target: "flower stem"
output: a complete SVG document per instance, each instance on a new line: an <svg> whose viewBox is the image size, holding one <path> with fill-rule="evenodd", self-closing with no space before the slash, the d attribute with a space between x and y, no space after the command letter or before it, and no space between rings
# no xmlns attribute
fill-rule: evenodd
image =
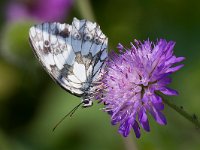
<svg viewBox="0 0 200 150"><path fill-rule="evenodd" d="M76 4L78 8L78 10L79 10L81 15L82 15L83 18L93 21L95 21L95 18L93 10L91 5L90 0L76 0Z"/></svg>
<svg viewBox="0 0 200 150"><path fill-rule="evenodd" d="M167 99L166 99L161 96L165 104L166 104L177 112L189 121L195 125L198 130L200 127L200 123L197 116L194 114L190 114L184 110L182 106L180 106L180 107L173 103Z"/></svg>
<svg viewBox="0 0 200 150"><path fill-rule="evenodd" d="M138 150L137 146L134 139L133 139L131 135L129 135L129 136L125 138L123 136L122 138L124 143L125 149L126 150Z"/></svg>

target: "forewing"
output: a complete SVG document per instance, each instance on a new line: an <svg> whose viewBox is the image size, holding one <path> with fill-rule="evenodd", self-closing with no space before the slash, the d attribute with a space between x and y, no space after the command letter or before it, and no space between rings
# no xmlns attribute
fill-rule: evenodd
<svg viewBox="0 0 200 150"><path fill-rule="evenodd" d="M29 34L29 38L35 54L45 69L50 75L61 87L75 95L80 96L83 94L82 85L81 81L78 80L77 77L71 78L69 77L74 74L73 73L73 66L75 62L75 53L72 49L71 42L71 37L72 35L70 33L72 29L71 25L56 23L45 23L31 27Z"/></svg>

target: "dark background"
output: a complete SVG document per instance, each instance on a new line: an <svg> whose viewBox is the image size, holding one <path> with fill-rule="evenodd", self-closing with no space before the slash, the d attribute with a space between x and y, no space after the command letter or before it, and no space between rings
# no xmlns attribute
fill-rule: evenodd
<svg viewBox="0 0 200 150"><path fill-rule="evenodd" d="M0 27L0 112L0 150L56 150L60 149L67 150L129 150L133 149L144 150L200 150L200 131L192 124L178 114L172 109L166 106L164 112L167 118L168 124L165 126L159 126L150 116L151 133L142 132L142 136L138 141L135 137L132 131L128 138L123 138L117 131L118 127L110 125L110 117L100 109L104 106L95 103L94 107L86 109L79 109L72 118L68 118L52 133L52 129L57 122L62 117L80 102L79 98L69 94L56 85L42 68L33 54L28 42L28 29L34 24L49 20L41 19L36 19L32 16L27 15L26 18L18 17L14 20L7 18L9 0L1 0ZM176 41L176 45L174 50L176 55L186 57L184 68L172 75L173 83L169 86L179 91L180 95L176 97L168 97L171 101L180 106L192 114L200 116L200 35L200 2L196 0L105 0L98 1L93 0L76 0L68 9L62 20L52 19L56 21L71 23L73 17L89 19L99 23L103 31L109 38L109 50L114 49L119 42L129 47L129 43L135 38L139 40L149 39L155 41L159 38ZM35 2L29 0L16 0L17 3L26 5ZM52 7L52 11L61 11L57 8Z"/></svg>

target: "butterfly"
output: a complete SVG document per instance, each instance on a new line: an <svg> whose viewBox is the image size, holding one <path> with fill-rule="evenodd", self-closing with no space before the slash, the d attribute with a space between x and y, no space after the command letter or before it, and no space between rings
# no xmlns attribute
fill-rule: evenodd
<svg viewBox="0 0 200 150"><path fill-rule="evenodd" d="M107 48L108 46L108 39L101 30L99 25L84 19L80 20L74 18L71 25L69 24L55 22L51 23L45 23L36 25L31 27L29 31L29 40L32 47L35 55L41 63L43 67L52 78L57 83L65 90L76 96L81 97L81 104L83 104L83 107L88 107L92 105L92 102L95 98L95 93L97 93L100 87L100 81L102 77L102 73L105 67L105 62L108 56Z"/></svg>

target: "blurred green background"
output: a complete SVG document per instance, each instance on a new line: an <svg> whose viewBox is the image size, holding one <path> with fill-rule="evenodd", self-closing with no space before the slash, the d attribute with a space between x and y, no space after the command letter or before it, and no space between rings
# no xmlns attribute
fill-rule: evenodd
<svg viewBox="0 0 200 150"><path fill-rule="evenodd" d="M167 126L159 126L151 117L150 121L151 133L142 132L140 140L136 139L133 131L128 138L124 138L117 133L118 127L110 125L110 119L108 115L99 109L104 106L95 104L94 107L86 109L79 109L72 118L68 118L52 133L52 129L59 119L80 102L79 98L69 94L56 85L42 68L33 54L28 42L28 29L34 24L47 21L58 21L71 23L73 16L81 19L85 18L99 23L103 31L109 38L109 50L114 49L119 42L128 46L133 39L144 40L148 38L155 41L158 38L176 41L175 52L176 56L183 56L187 59L184 61L185 67L173 75L173 82L170 86L179 91L180 96L167 98L176 104L183 107L187 111L200 116L200 66L200 1L194 0L98 0L72 0L68 3L62 4L62 0L50 0L61 4L58 6L45 0L42 2L38 0L1 0L0 27L1 32L0 37L0 150L148 150L200 150L200 131L196 129L194 125L189 122L166 105L164 112L167 118L168 122ZM64 12L53 16L56 12Z"/></svg>

